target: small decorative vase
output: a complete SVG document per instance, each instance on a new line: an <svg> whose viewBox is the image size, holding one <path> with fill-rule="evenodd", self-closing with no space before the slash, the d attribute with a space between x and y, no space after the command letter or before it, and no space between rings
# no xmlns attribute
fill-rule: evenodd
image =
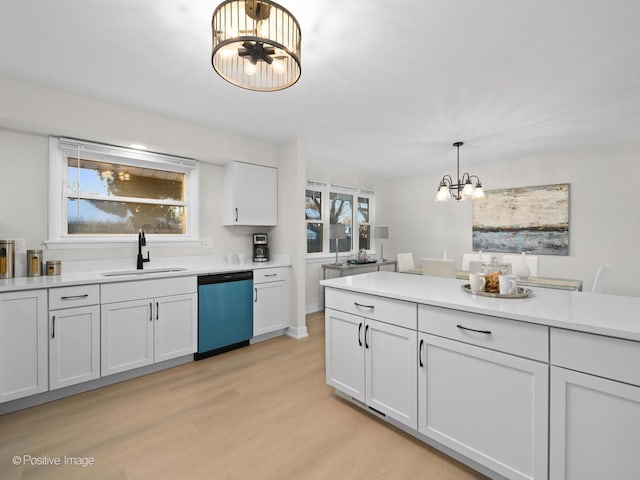
<svg viewBox="0 0 640 480"><path fill-rule="evenodd" d="M527 264L525 256L525 252L522 252L522 255L521 262L518 264L515 272L513 272L518 278L522 280L526 280L529 278L531 270L530 269Z"/></svg>

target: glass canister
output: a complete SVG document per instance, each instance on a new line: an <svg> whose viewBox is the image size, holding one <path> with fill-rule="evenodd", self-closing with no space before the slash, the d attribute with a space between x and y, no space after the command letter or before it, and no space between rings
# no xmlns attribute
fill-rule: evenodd
<svg viewBox="0 0 640 480"><path fill-rule="evenodd" d="M42 276L43 256L43 250L27 250L27 277L35 277Z"/></svg>
<svg viewBox="0 0 640 480"><path fill-rule="evenodd" d="M485 274L489 274L497 272L500 274L511 274L511 263L499 263L497 257L493 256L489 263L483 263L481 267L481 271Z"/></svg>
<svg viewBox="0 0 640 480"><path fill-rule="evenodd" d="M0 240L0 279L5 279L14 278L15 252L15 240Z"/></svg>
<svg viewBox="0 0 640 480"><path fill-rule="evenodd" d="M55 275L61 275L61 261L59 260L48 260L50 261L46 261L46 273L48 276Z"/></svg>

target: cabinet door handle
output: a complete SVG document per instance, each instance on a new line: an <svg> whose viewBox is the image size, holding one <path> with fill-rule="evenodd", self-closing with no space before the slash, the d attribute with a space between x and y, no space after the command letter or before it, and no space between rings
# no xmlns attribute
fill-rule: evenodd
<svg viewBox="0 0 640 480"><path fill-rule="evenodd" d="M422 352L424 343L424 339L421 339L419 345L419 366L423 368L424 364L422 358Z"/></svg>
<svg viewBox="0 0 640 480"><path fill-rule="evenodd" d="M254 303L257 303L258 299L257 287L254 287L255 296L254 301Z"/></svg>
<svg viewBox="0 0 640 480"><path fill-rule="evenodd" d="M357 302L354 302L355 307L368 308L373 310L376 307L373 305L369 305L361 304Z"/></svg>
<svg viewBox="0 0 640 480"><path fill-rule="evenodd" d="M358 334L358 341L360 348L362 345L361 335L362 327L362 322L359 323Z"/></svg>
<svg viewBox="0 0 640 480"><path fill-rule="evenodd" d="M156 320L160 319L159 318L159 302L156 302Z"/></svg>
<svg viewBox="0 0 640 480"><path fill-rule="evenodd" d="M84 295L67 296L63 296L59 298L62 300L69 300L80 299L89 297L89 295L88 294L82 294Z"/></svg>
<svg viewBox="0 0 640 480"><path fill-rule="evenodd" d="M152 322L153 318L153 306L151 301L149 304L149 313L150 311L149 317L149 321Z"/></svg>
<svg viewBox="0 0 640 480"><path fill-rule="evenodd" d="M369 349L369 345L367 339L367 333L369 329L369 325L366 325L365 329L364 338L365 344L365 348Z"/></svg>
<svg viewBox="0 0 640 480"><path fill-rule="evenodd" d="M56 318L55 314L52 318L52 339L55 338L55 320Z"/></svg>
<svg viewBox="0 0 640 480"><path fill-rule="evenodd" d="M235 208L235 222L238 222L238 208Z"/></svg>
<svg viewBox="0 0 640 480"><path fill-rule="evenodd" d="M489 330L481 330L465 327L459 324L458 323L457 328L464 330L490 335L493 333Z"/></svg>

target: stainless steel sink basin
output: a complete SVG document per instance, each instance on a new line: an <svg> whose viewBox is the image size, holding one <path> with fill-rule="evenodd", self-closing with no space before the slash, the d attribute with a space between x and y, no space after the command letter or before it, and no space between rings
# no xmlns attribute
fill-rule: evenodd
<svg viewBox="0 0 640 480"><path fill-rule="evenodd" d="M175 267L166 267L164 268L147 269L139 270L136 269L130 270L110 271L101 273L104 276L117 276L136 275L140 275L158 273L163 273L183 271L187 268Z"/></svg>

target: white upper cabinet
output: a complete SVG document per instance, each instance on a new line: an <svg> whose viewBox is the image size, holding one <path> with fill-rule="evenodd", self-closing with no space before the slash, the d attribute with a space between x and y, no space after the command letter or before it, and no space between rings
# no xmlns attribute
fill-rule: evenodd
<svg viewBox="0 0 640 480"><path fill-rule="evenodd" d="M223 225L272 226L277 225L278 196L278 172L276 168L239 162L232 162L224 166Z"/></svg>

